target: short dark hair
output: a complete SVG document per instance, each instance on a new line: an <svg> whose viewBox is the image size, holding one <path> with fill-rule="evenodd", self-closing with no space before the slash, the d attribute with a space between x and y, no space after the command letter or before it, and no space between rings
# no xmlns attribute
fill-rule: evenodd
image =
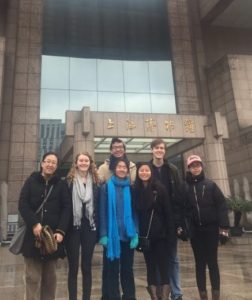
<svg viewBox="0 0 252 300"><path fill-rule="evenodd" d="M42 159L42 163L46 158L46 157L50 155L54 155L57 159L57 164L59 164L59 158L57 153L52 151L48 151L50 152L46 152L43 156Z"/></svg>
<svg viewBox="0 0 252 300"><path fill-rule="evenodd" d="M151 149L152 149L157 146L157 145L164 144L165 148L166 151L166 144L164 140L160 138L159 138L157 139L156 139L152 141L150 147L151 145Z"/></svg>
<svg viewBox="0 0 252 300"><path fill-rule="evenodd" d="M112 150L112 148L113 144L118 143L122 143L125 151L126 149L126 148L125 144L122 139L118 138L119 137L115 137L113 138L112 139L110 145L110 150Z"/></svg>

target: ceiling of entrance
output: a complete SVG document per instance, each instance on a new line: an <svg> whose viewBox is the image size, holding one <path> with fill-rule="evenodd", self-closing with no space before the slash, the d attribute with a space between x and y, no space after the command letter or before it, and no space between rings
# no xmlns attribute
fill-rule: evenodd
<svg viewBox="0 0 252 300"><path fill-rule="evenodd" d="M151 138L122 138L122 139L126 145L127 153L137 153L139 154L150 153L150 143L151 143L153 139ZM112 138L97 137L94 139L95 143L95 153L110 153L109 149L110 143ZM167 147L169 147L181 141L181 139L175 139L163 138L167 145Z"/></svg>
<svg viewBox="0 0 252 300"><path fill-rule="evenodd" d="M252 29L252 1L250 0L233 0L233 2L225 9L223 13L218 16L212 23L212 25L226 27L241 28L248 29Z"/></svg>

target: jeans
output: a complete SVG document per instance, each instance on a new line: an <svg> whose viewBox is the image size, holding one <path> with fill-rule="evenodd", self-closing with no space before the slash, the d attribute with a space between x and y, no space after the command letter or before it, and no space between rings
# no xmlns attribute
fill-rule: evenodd
<svg viewBox="0 0 252 300"><path fill-rule="evenodd" d="M174 300L179 299L177 298L182 297L182 292L180 284L180 276L179 261L177 253L177 238L175 238L169 243L168 248L169 249L168 262L169 279L171 290L171 299Z"/></svg>
<svg viewBox="0 0 252 300"><path fill-rule="evenodd" d="M83 218L82 224L80 229L74 229L68 233L67 238L66 246L67 250L67 254L69 266L68 277L68 282L69 300L77 300L77 280L79 265L79 259L80 247L81 249L81 260L82 282L82 300L88 300L91 298L92 278L92 259L95 246L97 233L90 229L89 221L85 218Z"/></svg>
<svg viewBox="0 0 252 300"><path fill-rule="evenodd" d="M134 249L130 249L129 242L125 242L121 241L120 246L121 244L121 253L120 258L112 261L110 260L104 254L103 260L105 264L104 265L105 269L103 269L102 298L102 300L135 300L135 287L133 269L134 253ZM119 281L119 276L120 278L121 286L123 294L121 298L120 292Z"/></svg>
<svg viewBox="0 0 252 300"><path fill-rule="evenodd" d="M39 258L24 258L25 268L25 277L24 275L25 283L25 295L24 299L29 300L54 300L56 293L56 266L57 260L55 259L44 261Z"/></svg>

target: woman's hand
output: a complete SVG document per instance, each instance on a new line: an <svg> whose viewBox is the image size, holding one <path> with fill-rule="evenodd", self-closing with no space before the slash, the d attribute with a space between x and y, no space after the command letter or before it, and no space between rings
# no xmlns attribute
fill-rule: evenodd
<svg viewBox="0 0 252 300"><path fill-rule="evenodd" d="M41 230L42 230L42 226L39 222L37 225L36 223L33 227L33 233L36 238L40 238Z"/></svg>

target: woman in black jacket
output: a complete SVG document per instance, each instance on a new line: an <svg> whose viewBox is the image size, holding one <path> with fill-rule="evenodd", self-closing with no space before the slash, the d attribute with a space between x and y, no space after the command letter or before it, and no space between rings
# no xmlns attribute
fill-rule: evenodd
<svg viewBox="0 0 252 300"><path fill-rule="evenodd" d="M91 296L92 278L91 266L94 249L98 238L98 225L97 210L99 187L98 188L99 181L95 163L89 153L84 152L76 155L73 165L67 177L72 197L72 208L71 213L72 217L72 221L66 238L67 254L69 264L68 281L69 300L77 300L77 280L79 264L79 253L81 247L81 260L82 282L82 300L89 300Z"/></svg>
<svg viewBox="0 0 252 300"><path fill-rule="evenodd" d="M212 290L212 300L220 300L220 277L217 258L217 254L219 238L221 236L222 240L228 237L229 220L228 219L228 211L224 195L216 184L216 183L206 178L204 174L202 161L200 157L196 155L191 155L186 162L189 170L186 175L186 179L187 187L186 186L187 201L186 206L191 210L191 222L193 229L191 243L195 259L196 269L196 276L197 284L201 300L205 300L208 299L206 288L206 266L208 266L210 279Z"/></svg>
<svg viewBox="0 0 252 300"><path fill-rule="evenodd" d="M147 281L148 285L147 289L150 295L153 300L158 299L157 285L161 283L161 290L162 300L169 299L170 290L168 268L167 270L168 260L168 239L171 238L174 233L170 203L164 186L158 181L153 178L153 174L151 166L149 163L142 163L138 165L136 180L133 191L134 199L134 204L136 209L139 222L139 236L147 236L149 227L150 227L149 234L150 246L149 250L143 251L147 269ZM157 280L157 274L160 273L160 281Z"/></svg>
<svg viewBox="0 0 252 300"><path fill-rule="evenodd" d="M70 197L66 182L61 180L55 173L58 165L58 158L56 154L52 152L48 152L43 157L41 164L41 171L32 173L30 177L25 182L20 194L19 205L19 211L23 219L27 226L27 231L24 239L24 243L22 249L22 253L24 257L25 267L25 299L29 300L33 299L48 300L54 300L56 289L56 266L57 258L63 258L65 254L64 248L62 243L70 220L70 210L71 206ZM45 225L49 225L54 233L54 237L58 244L58 250L52 254L47 255L41 252L35 245L36 240L40 241L42 228ZM50 190L50 193L48 198L40 212L36 215L36 211L39 207Z"/></svg>

